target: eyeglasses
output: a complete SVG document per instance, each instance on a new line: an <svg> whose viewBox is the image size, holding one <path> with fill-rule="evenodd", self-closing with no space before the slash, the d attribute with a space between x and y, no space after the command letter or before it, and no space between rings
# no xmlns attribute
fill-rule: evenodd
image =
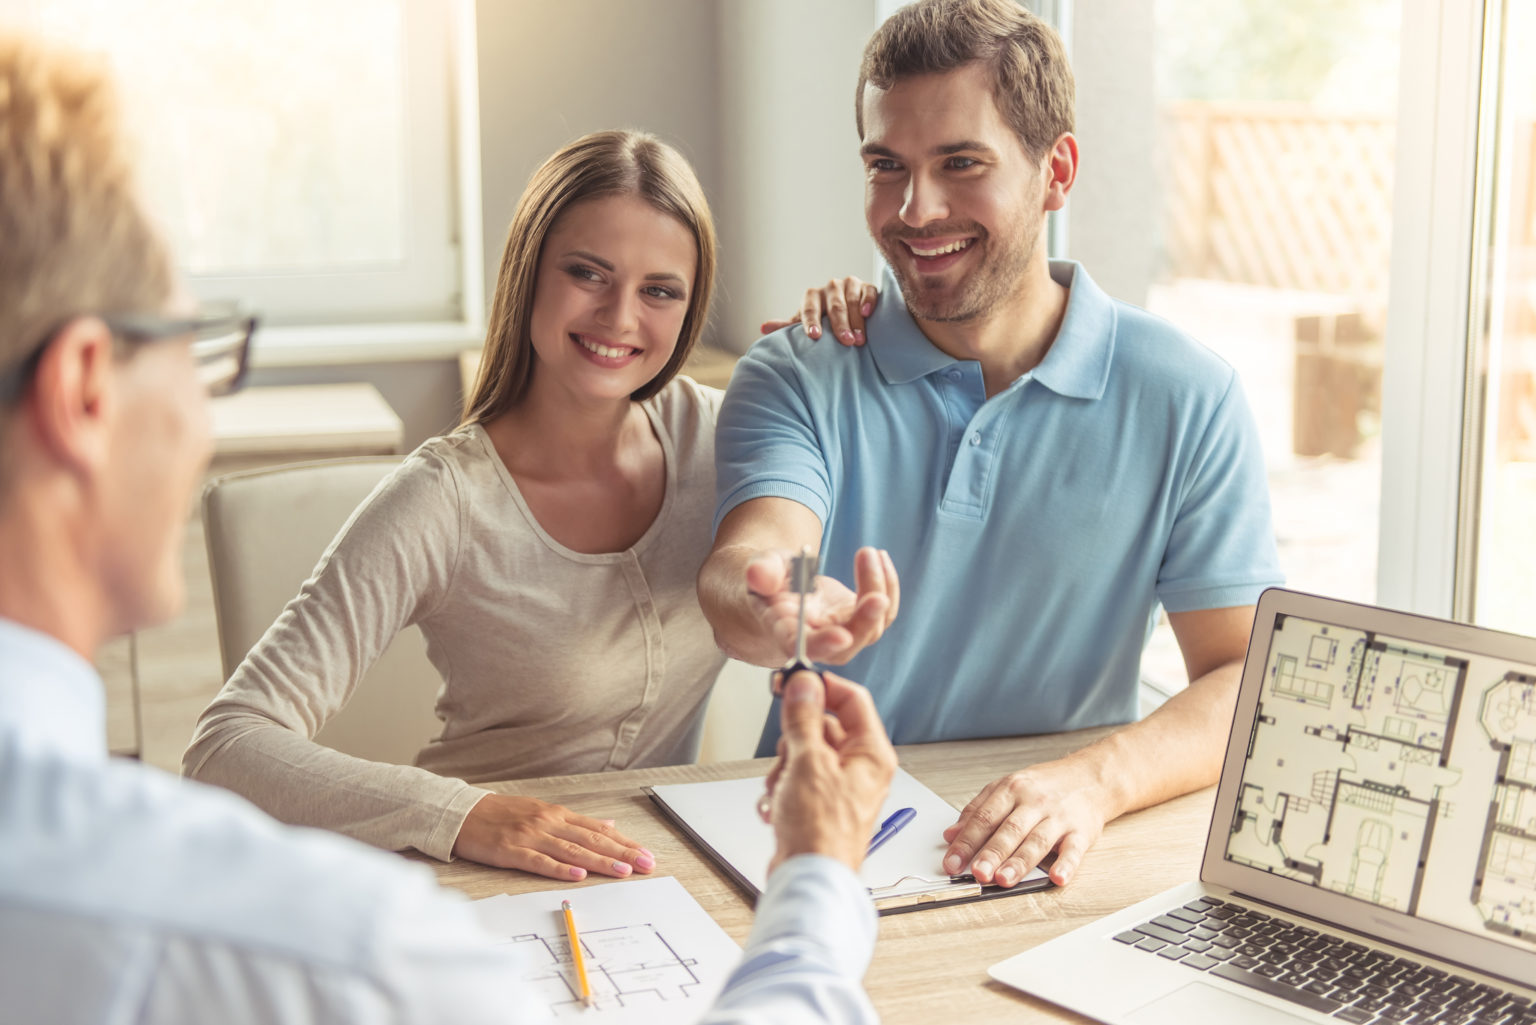
<svg viewBox="0 0 1536 1025"><path fill-rule="evenodd" d="M208 304L194 316L183 318L137 315L101 317L116 337L125 342L142 343L188 335L192 336L191 350L197 365L197 374L211 397L226 395L239 389L243 384L248 370L250 343L258 323L257 317L242 310L232 303Z"/></svg>
<svg viewBox="0 0 1536 1025"><path fill-rule="evenodd" d="M198 376L210 397L218 397L236 391L243 385L249 366L250 343L259 321L257 317L241 310L233 302L207 305L195 315L181 318L152 315L100 315L117 341L128 344L141 344L189 335ZM9 403L21 395L47 348L62 328L57 328L44 337L20 363L0 374L0 403Z"/></svg>

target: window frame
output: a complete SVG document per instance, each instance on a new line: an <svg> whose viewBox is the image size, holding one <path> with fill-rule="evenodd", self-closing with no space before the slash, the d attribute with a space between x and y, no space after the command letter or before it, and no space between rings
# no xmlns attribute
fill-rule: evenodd
<svg viewBox="0 0 1536 1025"><path fill-rule="evenodd" d="M1475 342L1481 301L1474 284L1480 265L1478 226L1488 214L1477 206L1479 177L1488 173L1487 161L1480 159L1478 137L1485 116L1483 52L1488 25L1482 0L1404 0L1392 253L1382 410L1382 479L1378 576L1378 603L1440 617L1468 619L1474 547L1479 432Z"/></svg>

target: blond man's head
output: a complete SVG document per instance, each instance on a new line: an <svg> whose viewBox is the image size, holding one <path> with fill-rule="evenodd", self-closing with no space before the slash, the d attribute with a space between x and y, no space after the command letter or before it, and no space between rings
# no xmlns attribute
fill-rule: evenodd
<svg viewBox="0 0 1536 1025"><path fill-rule="evenodd" d="M173 337L117 335L110 324L169 314L180 289L168 252L139 203L111 85L90 61L30 40L0 34L0 550L0 616L27 620L89 657L105 637L165 620L179 608L184 594L179 558L187 510L207 462L210 446L207 401L189 333Z"/></svg>
<svg viewBox="0 0 1536 1025"><path fill-rule="evenodd" d="M34 40L0 32L0 379L15 380L15 371L35 355L49 334L76 315L158 312L166 305L176 284L166 248L141 207L133 179L131 153L121 133L115 94L107 77L82 56L51 48ZM17 396L0 396L0 433Z"/></svg>

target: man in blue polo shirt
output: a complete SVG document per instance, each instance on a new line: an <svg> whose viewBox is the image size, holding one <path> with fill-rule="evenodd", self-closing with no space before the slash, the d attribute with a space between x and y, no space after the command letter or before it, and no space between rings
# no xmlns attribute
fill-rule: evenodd
<svg viewBox="0 0 1536 1025"><path fill-rule="evenodd" d="M763 665L780 665L789 654L795 602L785 589L785 553L820 547L823 573L809 607L809 655L873 682L877 705L896 743L1024 734L1133 723L1067 758L1013 771L982 790L946 834L945 869L1011 886L1053 850L1052 879L1065 884L1109 819L1216 781L1257 594L1280 581L1260 444L1233 368L1165 322L1103 294L1080 265L1046 260L1045 214L1064 206L1078 167L1070 71L1060 41L1047 25L1010 0L924 0L894 14L866 45L857 100L869 230L889 263L881 299L857 355L811 343L797 326L761 340L739 364L719 418L717 543L700 576L700 601L728 652ZM1136 723L1139 659L1159 602L1168 612L1192 685L1144 720Z"/></svg>

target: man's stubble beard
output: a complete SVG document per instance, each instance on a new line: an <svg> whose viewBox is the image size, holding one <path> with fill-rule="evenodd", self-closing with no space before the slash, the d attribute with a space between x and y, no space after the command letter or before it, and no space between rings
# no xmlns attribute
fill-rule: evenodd
<svg viewBox="0 0 1536 1025"><path fill-rule="evenodd" d="M1019 288L1039 238L1045 219L1043 215L1031 226L1018 226L1002 233L1000 238L1016 240L1014 245L1003 243L990 252L994 236L975 225L973 231L963 232L977 237L972 247L982 247L980 266L959 282L958 289L948 296L930 296L922 286L924 276L910 271L911 254L902 240L924 237L885 229L880 236L879 247L896 277L909 311L916 320L939 323L962 322L984 317Z"/></svg>

